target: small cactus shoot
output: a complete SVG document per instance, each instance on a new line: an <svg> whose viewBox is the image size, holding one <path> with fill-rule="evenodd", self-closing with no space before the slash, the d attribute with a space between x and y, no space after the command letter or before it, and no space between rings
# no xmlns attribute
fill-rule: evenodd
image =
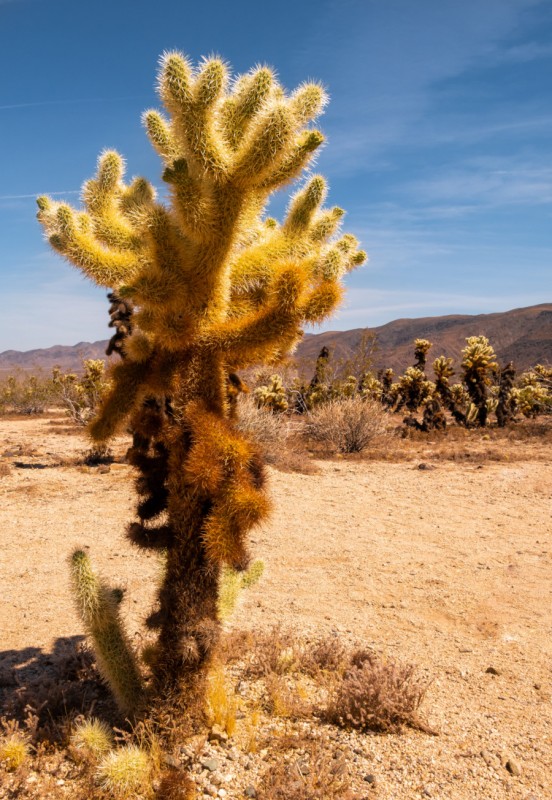
<svg viewBox="0 0 552 800"><path fill-rule="evenodd" d="M140 471L138 519L128 527L129 538L140 547L166 549L166 567L155 611L148 620L159 631L150 683L151 706L191 709L205 696L205 680L219 636L218 594L222 566L245 570L248 563L246 532L269 514L262 463L256 448L235 426L232 399L237 370L256 364L277 364L300 341L303 325L320 322L332 313L342 298L342 278L367 258L352 235L339 235L343 209L323 207L328 188L323 177L311 173L293 195L281 224L264 213L270 195L301 176L325 138L312 124L327 104L326 92L317 83L304 83L288 94L268 67L261 66L231 81L226 63L214 57L195 66L179 52L167 52L161 59L157 87L166 111L148 110L142 118L148 135L162 162L169 200L161 203L152 184L140 176L125 183L123 158L111 149L100 154L96 176L83 185L83 211L43 196L38 199L40 221L53 248L97 284L110 289L112 325L117 331L109 347L124 356L111 372L112 385L89 429L93 440L104 443L129 423L135 437L129 460ZM101 643L93 628L100 622L93 616L86 623L97 642ZM83 618L90 614L83 599ZM117 687L123 706L128 701Z"/></svg>

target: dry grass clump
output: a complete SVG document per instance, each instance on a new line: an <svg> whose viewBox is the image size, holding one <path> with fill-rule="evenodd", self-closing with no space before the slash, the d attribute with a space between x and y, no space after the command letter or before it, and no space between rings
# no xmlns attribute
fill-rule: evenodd
<svg viewBox="0 0 552 800"><path fill-rule="evenodd" d="M257 800L312 800L317 797L325 800L353 800L355 796L351 789L347 774L347 765L343 757L334 758L330 756L327 744L305 737L297 740L295 753L288 751L289 760L283 759L269 769L257 789Z"/></svg>
<svg viewBox="0 0 552 800"><path fill-rule="evenodd" d="M236 695L228 680L223 666L219 663L214 666L209 675L207 689L207 721L210 726L216 725L223 729L230 737L234 733L236 725L237 701Z"/></svg>
<svg viewBox="0 0 552 800"><path fill-rule="evenodd" d="M388 422L388 414L379 403L356 396L352 397L333 400L320 406L311 412L305 424L304 435L311 441L320 445L327 453L358 453L366 449L371 442L386 435Z"/></svg>
<svg viewBox="0 0 552 800"><path fill-rule="evenodd" d="M330 722L345 727L350 727L366 732L398 733L406 726L416 728L428 733L435 733L419 717L418 711L427 691L429 683L417 675L415 666L384 659L368 651L359 651L351 657L351 665L337 685L330 701L325 715Z"/></svg>

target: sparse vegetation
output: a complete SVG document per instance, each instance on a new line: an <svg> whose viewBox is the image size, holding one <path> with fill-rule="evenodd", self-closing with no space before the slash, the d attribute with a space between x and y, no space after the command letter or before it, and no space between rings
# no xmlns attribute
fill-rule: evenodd
<svg viewBox="0 0 552 800"><path fill-rule="evenodd" d="M387 426L387 415L381 404L356 396L331 401L324 404L310 413L305 423L305 434L311 441L321 444L328 452L349 453L355 453L362 452L373 440L386 434Z"/></svg>

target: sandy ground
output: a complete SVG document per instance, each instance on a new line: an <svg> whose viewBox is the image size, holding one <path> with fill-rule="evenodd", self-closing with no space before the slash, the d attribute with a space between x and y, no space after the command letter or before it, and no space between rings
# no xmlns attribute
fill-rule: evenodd
<svg viewBox="0 0 552 800"><path fill-rule="evenodd" d="M253 553L267 564L262 582L247 594L233 624L250 628L281 622L307 632L338 632L345 638L369 643L382 653L414 663L432 679L424 714L441 733L433 738L414 732L398 736L366 737L366 753L379 777L379 798L523 798L529 800L552 798L552 580L552 459L541 453L541 461L479 464L441 461L419 470L420 459L405 462L325 461L316 475L270 472L274 512L270 523L253 533ZM61 459L84 450L81 437L61 434L46 420L0 421L0 456L13 467L10 475L0 478L1 579L0 604L1 656L5 663L23 663L40 649L49 653L61 639L82 634L68 591L66 557L75 546L86 545L102 573L126 589L124 613L129 631L140 637L141 622L150 607L156 572L156 559L132 550L123 537L125 523L132 519L133 497L131 468L115 463L109 472L58 465Z"/></svg>

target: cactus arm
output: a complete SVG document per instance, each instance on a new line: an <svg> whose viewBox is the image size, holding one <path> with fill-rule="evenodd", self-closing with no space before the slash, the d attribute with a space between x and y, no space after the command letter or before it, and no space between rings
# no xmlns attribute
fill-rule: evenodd
<svg viewBox="0 0 552 800"><path fill-rule="evenodd" d="M94 571L88 557L84 551L76 550L72 555L70 561L71 580L78 613L94 643L99 671L111 688L121 710L128 714L135 710L141 699L142 693L142 681L132 649L121 623L117 600L114 595L98 577Z"/></svg>

